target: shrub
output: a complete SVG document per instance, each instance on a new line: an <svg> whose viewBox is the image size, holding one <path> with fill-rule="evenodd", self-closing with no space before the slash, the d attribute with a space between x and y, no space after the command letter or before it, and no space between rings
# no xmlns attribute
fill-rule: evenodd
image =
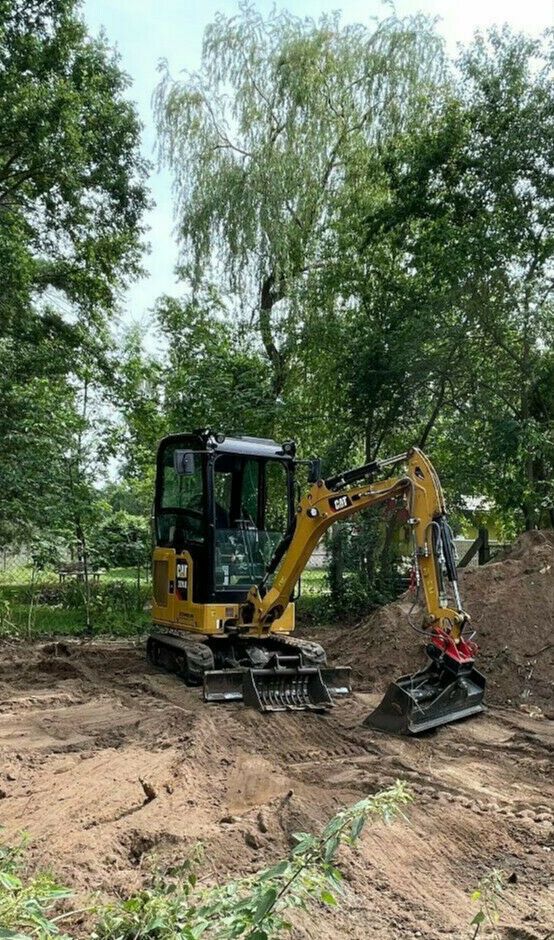
<svg viewBox="0 0 554 940"><path fill-rule="evenodd" d="M89 935L92 940L192 940L215 938L226 940L240 936L254 940L267 940L293 928L286 914L290 908L307 908L313 900L335 907L342 888L342 876L334 861L340 845L355 845L368 819L377 818L392 821L412 798L404 783L398 780L395 785L339 812L326 826L319 837L304 832L295 834L295 846L288 858L252 876L207 889L198 890L194 857L179 867L156 877L150 887L127 899L110 904L95 910L96 924ZM62 919L72 918L71 912L53 915L55 907L71 893L45 874L26 880L22 877L20 848L14 850L0 846L0 936L6 940L26 940L30 936L71 940L68 936L59 933L57 925Z"/></svg>

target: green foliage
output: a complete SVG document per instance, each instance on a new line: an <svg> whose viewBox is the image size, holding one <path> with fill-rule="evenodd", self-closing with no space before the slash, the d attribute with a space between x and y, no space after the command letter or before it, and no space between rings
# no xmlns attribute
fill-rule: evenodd
<svg viewBox="0 0 554 940"><path fill-rule="evenodd" d="M377 307L419 312L409 349L419 373L409 384L411 403L423 417L419 440L432 440L446 487L455 495L488 495L505 515L521 527L551 523L547 511L552 509L551 477L554 464L551 382L554 315L551 296L554 202L551 185L553 153L552 34L535 41L508 32L492 30L487 37L481 36L462 54L449 88L429 106L429 120L390 141L368 170L372 179L378 174L387 197L366 207L366 257L376 273L369 286ZM386 283L382 281L383 257L388 260Z"/></svg>
<svg viewBox="0 0 554 940"><path fill-rule="evenodd" d="M390 822L401 814L412 798L405 784L399 781L394 786L369 797L338 813L317 837L307 833L296 833L294 849L288 858L252 876L217 887L198 891L194 871L187 866L145 891L107 910L93 934L94 940L127 940L150 937L160 940L197 940L202 937L224 940L242 936L251 940L261 940L281 936L292 929L288 911L295 908L307 908L315 901L331 906L336 905L342 888L342 875L336 864L336 854L341 845L355 846L368 820L378 818Z"/></svg>
<svg viewBox="0 0 554 940"><path fill-rule="evenodd" d="M131 636L146 632L150 624L148 608L151 597L151 585L143 580L137 584L137 569L117 572L129 577L116 579L103 578L99 583L93 582L89 587L88 610L88 623L86 588L84 582L71 578L60 584L55 581L33 585L2 587L0 591L0 637L48 636L79 635L88 628L92 633L119 636Z"/></svg>
<svg viewBox="0 0 554 940"><path fill-rule="evenodd" d="M3 117L0 139L0 255L5 276L2 286L2 334L15 329L17 308L13 301L20 301L20 313L28 314L30 291L54 287L72 301L92 300L100 307L113 306L115 280L138 270L140 218L146 203L143 185L144 167L138 151L139 126L135 109L124 97L129 82L104 40L88 37L75 0L18 0L0 5L0 89Z"/></svg>
<svg viewBox="0 0 554 940"><path fill-rule="evenodd" d="M506 885L506 873L499 869L493 869L480 879L477 887L471 894L471 901L479 904L479 909L471 921L471 926L475 927L473 938L478 936L482 927L490 927L493 937L499 937L497 926L500 918L499 903Z"/></svg>
<svg viewBox="0 0 554 940"><path fill-rule="evenodd" d="M342 846L355 847L368 822L379 820L389 823L402 817L412 797L405 783L397 781L394 785L341 810L327 824L319 836L304 832L293 834L294 845L288 857L253 875L212 887L199 884L196 872L203 854L200 846L182 863L168 870L155 872L149 885L135 895L105 904L92 903L84 910L89 916L88 936L93 940L228 940L241 936L253 940L272 940L292 932L291 912L296 909L308 910L319 903L332 908L339 904L343 890L343 878L337 856ZM25 838L14 848L0 842L0 939L5 940L45 939L72 940L59 926L75 920L76 913L69 902L73 894L46 872L31 876L26 873L24 852L27 842ZM481 879L470 900L480 906L471 923L475 938L486 925L497 936L499 905L506 883L505 872L493 869Z"/></svg>
<svg viewBox="0 0 554 940"><path fill-rule="evenodd" d="M156 314L162 336L168 345L167 366L164 371L165 416L170 428L175 429L183 427L183 415L187 416L187 427L191 429L204 426L209 415L209 425L226 433L235 431L261 436L272 431L278 406L272 393L270 376L266 361L257 349L251 347L239 327L227 321L220 303L211 294L191 301L180 302L168 297L161 298L157 306Z"/></svg>
<svg viewBox="0 0 554 940"><path fill-rule="evenodd" d="M384 19L372 29L342 26L337 16L315 22L275 13L266 19L246 5L237 17L218 16L206 33L201 71L174 81L164 64L156 99L161 158L174 172L182 254L180 275L192 298L183 304L164 297L156 312L162 332L171 339L163 409L176 427L186 412L194 424L296 437L302 450L322 452L330 471L415 445L431 450L454 509L463 512L463 496L488 497L506 533L554 521L553 497L552 304L552 35L533 41L504 30L477 37L456 63L446 63L440 42L426 19ZM395 597L400 585L391 524L367 518L339 557L334 550L330 582L336 611L365 609Z"/></svg>
<svg viewBox="0 0 554 940"><path fill-rule="evenodd" d="M100 399L103 389L112 383L111 341L108 329L121 287L140 272L141 216L147 204L144 182L146 168L139 151L140 127L134 106L126 99L128 80L105 40L88 37L76 0L18 0L0 4L0 97L2 101L2 125L0 129L0 259L3 275L0 291L0 433L5 449L0 468L0 539L3 544L33 544L44 532L46 519L49 536L72 534L82 541L88 521L92 481L107 458L105 418L101 417Z"/></svg>
<svg viewBox="0 0 554 940"><path fill-rule="evenodd" d="M335 617L343 615L361 615L376 607L387 603L396 598L403 588L399 570L399 560L394 537L398 530L398 521L394 510L385 513L382 509L365 511L355 522L337 526L328 542L330 564L327 578L331 593L332 603L331 607Z"/></svg>
<svg viewBox="0 0 554 940"><path fill-rule="evenodd" d="M91 530L88 545L91 561L95 568L101 567L110 568L137 566L144 567L148 565L151 548L151 536L149 522L144 516L130 514L123 509L113 512L108 511L102 515L97 525Z"/></svg>
<svg viewBox="0 0 554 940"><path fill-rule="evenodd" d="M62 940L70 940L60 930L56 923L56 919L51 916L62 901L71 898L71 891L60 886L50 874L44 872L29 878L23 877L21 871L23 864L23 850L26 844L24 840L19 846L12 848L0 843L0 939L5 940L28 940L32 937L42 940L52 937Z"/></svg>
<svg viewBox="0 0 554 940"><path fill-rule="evenodd" d="M91 940L196 940L201 938L223 940L241 936L256 940L275 938L293 929L286 913L293 908L308 908L314 901L335 907L342 888L342 875L336 864L336 855L341 845L355 846L367 822L373 819L381 819L388 823L403 815L403 808L413 799L404 782L397 781L395 785L368 797L341 811L330 821L318 837L303 832L295 835L295 845L288 858L254 875L211 888L199 888L195 871L199 850L181 865L154 877L151 886L125 900L98 907L94 910L95 922L90 934ZM31 935L43 940L48 937L71 940L59 931L56 923L73 916L71 911L51 916L60 901L71 898L71 892L61 887L46 873L27 879L22 873L22 846L12 849L0 844L0 937L6 940L25 940Z"/></svg>

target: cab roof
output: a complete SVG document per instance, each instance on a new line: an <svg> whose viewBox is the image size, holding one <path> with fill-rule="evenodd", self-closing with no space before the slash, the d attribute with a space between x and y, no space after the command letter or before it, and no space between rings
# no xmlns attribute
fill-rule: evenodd
<svg viewBox="0 0 554 940"><path fill-rule="evenodd" d="M296 451L294 441L286 441L281 444L272 439L242 435L227 436L208 429L201 429L190 432L184 432L167 436L160 442L160 451L168 442L173 442L184 448L189 448L197 452L210 452L270 458L293 459Z"/></svg>

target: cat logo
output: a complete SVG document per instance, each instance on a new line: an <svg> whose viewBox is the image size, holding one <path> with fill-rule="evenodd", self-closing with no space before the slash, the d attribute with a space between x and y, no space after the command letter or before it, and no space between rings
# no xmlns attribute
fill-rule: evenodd
<svg viewBox="0 0 554 940"><path fill-rule="evenodd" d="M186 560L178 559L176 564L177 586L182 595L186 595L188 591L188 564Z"/></svg>
<svg viewBox="0 0 554 940"><path fill-rule="evenodd" d="M336 497L329 500L331 508L335 511L339 511L344 509L351 505L351 501L348 496L344 495L345 496Z"/></svg>

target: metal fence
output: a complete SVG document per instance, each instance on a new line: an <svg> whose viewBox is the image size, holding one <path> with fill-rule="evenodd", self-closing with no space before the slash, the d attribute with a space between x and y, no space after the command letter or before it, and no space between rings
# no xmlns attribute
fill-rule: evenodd
<svg viewBox="0 0 554 940"><path fill-rule="evenodd" d="M21 547L15 551L5 548L0 553L0 637L39 634L94 632L95 629L125 634L142 629L147 623L151 589L151 570L149 556L139 558L137 564L124 567L99 564L77 552L69 553L53 562L40 563L30 550Z"/></svg>

